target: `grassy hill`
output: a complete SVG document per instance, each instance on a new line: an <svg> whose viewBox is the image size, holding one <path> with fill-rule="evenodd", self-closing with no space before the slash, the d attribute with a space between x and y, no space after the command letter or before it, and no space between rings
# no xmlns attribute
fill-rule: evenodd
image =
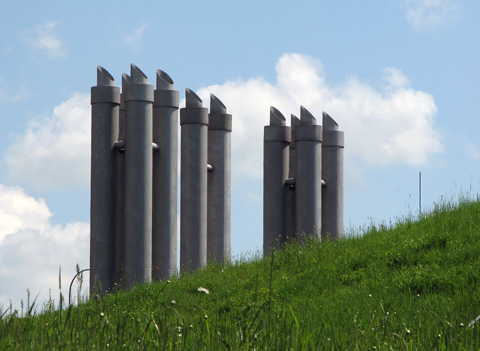
<svg viewBox="0 0 480 351"><path fill-rule="evenodd" d="M292 243L268 257L229 265L210 265L207 269L163 283L139 286L131 291L93 298L77 307L54 306L52 301L37 312L27 305L24 312L5 314L0 321L0 349L71 350L134 350L390 350L476 350L480 348L480 321L474 322L480 314L480 202L439 205L426 217L416 221L406 219L392 226L372 226L362 237L352 237L334 242L309 242L301 246Z"/></svg>

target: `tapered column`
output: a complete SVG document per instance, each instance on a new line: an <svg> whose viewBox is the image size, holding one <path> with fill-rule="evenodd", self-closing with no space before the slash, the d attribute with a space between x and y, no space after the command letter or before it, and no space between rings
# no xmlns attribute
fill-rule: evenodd
<svg viewBox="0 0 480 351"><path fill-rule="evenodd" d="M212 166L212 170L208 174L208 186L207 227L207 254L208 258L218 261L230 261L231 237L231 144L232 116L226 113L226 107L217 97L212 94L210 100L210 107L208 131L208 164Z"/></svg>
<svg viewBox="0 0 480 351"><path fill-rule="evenodd" d="M148 79L140 69L132 64L131 69L131 76L124 74L123 81L125 108L125 130L126 134L125 143L125 279L126 287L130 288L137 283L151 282L152 264L152 140L152 127L153 86L148 83Z"/></svg>
<svg viewBox="0 0 480 351"><path fill-rule="evenodd" d="M268 255L271 251L281 243L282 235L284 237L287 229L286 216L287 203L286 205L288 185L284 184L288 176L289 166L289 144L291 140L291 128L286 126L286 121L284 116L275 107L270 107L270 125L264 127L264 205L263 212L264 216L263 221L264 232L263 239L263 251L264 255Z"/></svg>
<svg viewBox="0 0 480 351"><path fill-rule="evenodd" d="M343 190L344 138L344 132L338 130L338 125L334 119L330 117L327 113L323 112L323 134L322 157L322 178L327 185L322 190L322 238L327 238L336 239L343 236L344 229L343 226Z"/></svg>
<svg viewBox="0 0 480 351"><path fill-rule="evenodd" d="M175 90L172 79L163 71L157 69L156 76L157 88L154 92L153 119L153 142L158 145L158 149L153 154L153 236L152 240L153 278L157 281L170 278L176 272L177 266L177 188L178 166L178 120L179 92Z"/></svg>
<svg viewBox="0 0 480 351"><path fill-rule="evenodd" d="M182 271L190 271L204 266L207 261L207 141L208 135L208 110L202 107L202 100L191 90L186 88L186 107L180 110L181 140L181 191L180 240L180 267Z"/></svg>
<svg viewBox="0 0 480 351"><path fill-rule="evenodd" d="M90 288L93 293L103 293L108 291L113 287L115 270L115 151L114 146L118 136L118 119L120 99L120 88L115 86L113 77L103 68L99 66L97 70L97 86L91 88L92 119L91 130L91 175L90 240Z"/></svg>
<svg viewBox="0 0 480 351"><path fill-rule="evenodd" d="M296 233L295 214L295 183L296 154L295 137L294 139L295 131L295 127L300 124L300 120L296 116L292 114L291 117L291 133L292 137L291 142L289 146L289 173L288 177L290 181L288 182L290 183L287 188L287 210L286 214L287 218L287 224L286 237L281 239L284 241L288 241L288 239L294 238Z"/></svg>
<svg viewBox="0 0 480 351"><path fill-rule="evenodd" d="M304 240L306 236L315 236L320 238L321 234L322 198L322 184L321 180L322 162L322 127L316 124L316 120L310 112L301 105L300 124L295 129L296 155L296 178L295 183L296 211L296 229L298 240Z"/></svg>

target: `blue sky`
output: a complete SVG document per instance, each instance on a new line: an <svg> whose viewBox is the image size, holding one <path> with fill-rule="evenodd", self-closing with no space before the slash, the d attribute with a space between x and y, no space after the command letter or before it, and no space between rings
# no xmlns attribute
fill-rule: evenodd
<svg viewBox="0 0 480 351"><path fill-rule="evenodd" d="M130 62L140 67L154 85L155 69L162 69L172 77L182 99L186 87L196 90L208 108L208 94L213 93L221 99L234 119L232 138L232 249L235 256L255 253L262 245L262 144L263 126L268 123L270 105L276 106L288 119L291 113L298 114L302 104L320 120L322 111L329 113L345 132L345 226L350 233L371 223L388 222L418 213L418 174L422 171L422 208L429 209L437 202L464 194L476 196L480 187L480 152L478 106L480 86L480 3L476 0L257 1L142 1L134 4L127 1L83 1L75 2L2 0L0 15L0 252L0 303L6 308L11 300L16 307L28 289L43 302L51 289L53 297L58 296L58 273L61 265L64 292L74 274L76 263L87 269L89 253L89 181L90 87L96 84L96 66L107 68L120 86L122 73L128 73Z"/></svg>

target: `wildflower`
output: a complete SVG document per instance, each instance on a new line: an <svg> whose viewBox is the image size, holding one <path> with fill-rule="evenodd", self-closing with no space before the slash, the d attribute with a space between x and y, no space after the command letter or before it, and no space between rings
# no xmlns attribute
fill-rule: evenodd
<svg viewBox="0 0 480 351"><path fill-rule="evenodd" d="M373 296L370 294L367 296L370 298Z"/></svg>
<svg viewBox="0 0 480 351"><path fill-rule="evenodd" d="M171 304L173 307L176 303L176 301L174 300L173 301L172 299Z"/></svg>
<svg viewBox="0 0 480 351"><path fill-rule="evenodd" d="M206 316L203 318L208 319L208 315L204 315Z"/></svg>
<svg viewBox="0 0 480 351"><path fill-rule="evenodd" d="M460 323L460 327L464 327L464 324L462 323Z"/></svg>
<svg viewBox="0 0 480 351"><path fill-rule="evenodd" d="M209 294L209 290L203 287L199 287L197 290L197 291L205 293L205 294Z"/></svg>
<svg viewBox="0 0 480 351"><path fill-rule="evenodd" d="M409 334L410 334L410 329L406 329L406 333Z"/></svg>

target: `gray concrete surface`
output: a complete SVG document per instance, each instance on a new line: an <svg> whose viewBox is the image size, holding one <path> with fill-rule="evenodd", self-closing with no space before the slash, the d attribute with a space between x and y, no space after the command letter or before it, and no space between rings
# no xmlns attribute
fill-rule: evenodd
<svg viewBox="0 0 480 351"><path fill-rule="evenodd" d="M321 180L322 168L322 127L316 124L316 120L308 110L301 106L300 119L300 125L295 127L296 158L295 183L295 199L296 229L297 239L301 241L306 237L312 235L321 238L322 194L322 184Z"/></svg>
<svg viewBox="0 0 480 351"><path fill-rule="evenodd" d="M139 68L132 64L130 77L124 73L122 83L125 105L125 248L125 284L128 289L136 284L150 282L152 273L152 148L152 112L154 96L153 86L149 84L146 76Z"/></svg>
<svg viewBox="0 0 480 351"><path fill-rule="evenodd" d="M205 266L207 261L207 169L208 127L208 109L202 107L202 100L191 90L186 88L186 107L180 110L181 140L181 159L180 232L180 272L193 270Z"/></svg>
<svg viewBox="0 0 480 351"><path fill-rule="evenodd" d="M111 290L114 286L115 264L115 161L116 152L114 146L118 136L118 126L120 95L120 88L114 85L114 80L110 73L98 65L97 70L97 86L91 88L92 121L91 128L91 170L90 253L90 286L92 294L102 294Z"/></svg>
<svg viewBox="0 0 480 351"><path fill-rule="evenodd" d="M177 207L178 197L177 193L178 165L178 122L179 92L175 90L173 81L167 73L157 69L156 74L156 89L154 93L153 116L153 142L158 145L158 150L153 152L153 196L152 241L152 253L153 279L157 281L167 279L176 273L177 269Z"/></svg>
<svg viewBox="0 0 480 351"><path fill-rule="evenodd" d="M286 212L287 220L285 237L282 237L282 242L288 242L290 239L295 237L296 230L295 199L295 186L294 184L287 187L287 214ZM294 137L295 131L295 127L300 124L300 120L295 115L291 114L291 132L292 138L289 147L289 173L288 178L291 180L289 181L295 183L296 154L295 140Z"/></svg>
<svg viewBox="0 0 480 351"><path fill-rule="evenodd" d="M226 107L217 97L212 94L210 98L210 107L208 131L208 164L212 166L212 171L208 172L207 219L207 257L216 261L230 261L231 239L231 145L232 115L227 113Z"/></svg>
<svg viewBox="0 0 480 351"><path fill-rule="evenodd" d="M264 168L263 221L263 252L265 256L271 252L273 248L280 245L282 238L285 234L287 229L286 216L287 205L286 203L288 187L285 182L288 176L289 166L289 144L291 140L291 128L286 126L286 121L284 116L273 105L270 109L270 124L264 127Z"/></svg>
<svg viewBox="0 0 480 351"><path fill-rule="evenodd" d="M326 186L322 191L322 238L327 238L336 239L343 236L344 229L343 216L344 211L343 204L343 190L344 178L343 173L344 155L344 132L339 130L338 123L324 111L323 116L323 133L322 156L322 179L326 182Z"/></svg>

